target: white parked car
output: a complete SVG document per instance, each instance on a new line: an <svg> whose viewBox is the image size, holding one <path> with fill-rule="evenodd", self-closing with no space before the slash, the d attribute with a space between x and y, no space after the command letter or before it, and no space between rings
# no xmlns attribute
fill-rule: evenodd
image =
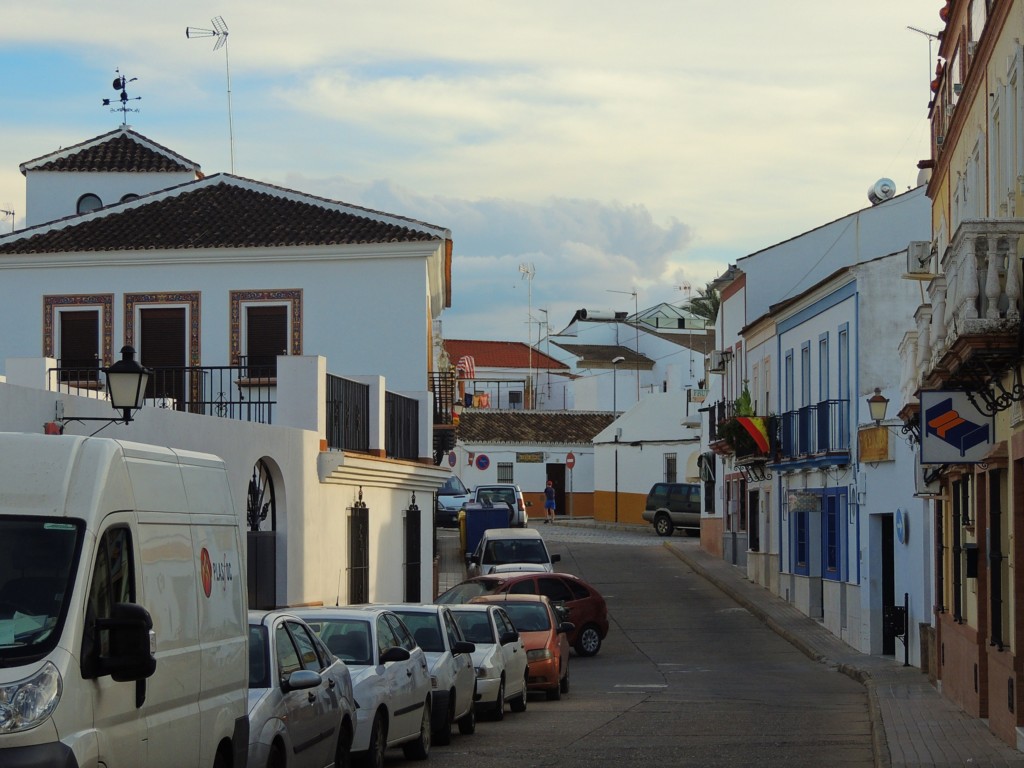
<svg viewBox="0 0 1024 768"><path fill-rule="evenodd" d="M303 620L286 611L250 611L248 615L249 629L249 677L248 710L250 733L248 765L252 768L320 768L348 765L356 718L351 677L346 665L332 654Z"/></svg>
<svg viewBox="0 0 1024 768"><path fill-rule="evenodd" d="M401 746L407 759L427 759L431 743L431 682L426 656L400 618L390 610L377 606L349 606L338 608L299 608L292 611L308 623L333 654L345 662L351 674L357 714L352 751L369 768L383 768L386 748Z"/></svg>
<svg viewBox="0 0 1024 768"><path fill-rule="evenodd" d="M505 702L509 703L513 712L524 712L527 707L528 662L526 649L523 642L503 608L495 605L460 604L449 606L465 638L474 644L476 649L472 655L477 677L478 706L482 714L487 713L497 720L503 719Z"/></svg>
<svg viewBox="0 0 1024 768"><path fill-rule="evenodd" d="M501 573L520 571L553 572L553 564L560 561L560 554L550 554L543 539L538 530L531 528L520 529L512 528L496 528L485 530L474 551L467 556L467 576L486 575L496 570Z"/></svg>
<svg viewBox="0 0 1024 768"><path fill-rule="evenodd" d="M449 608L445 606L400 604L386 606L400 617L412 633L417 643L426 654L432 681L432 706L433 742L443 746L450 743L452 725L457 722L461 734L468 735L474 733L476 722L475 711L476 677L472 654L475 650L474 644L465 640L463 634Z"/></svg>

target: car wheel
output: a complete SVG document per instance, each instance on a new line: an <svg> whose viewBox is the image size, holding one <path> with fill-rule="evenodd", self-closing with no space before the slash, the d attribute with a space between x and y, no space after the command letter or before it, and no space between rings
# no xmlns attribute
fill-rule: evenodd
<svg viewBox="0 0 1024 768"><path fill-rule="evenodd" d="M428 756L431 744L431 707L430 697L428 696L424 704L419 734L416 739L403 745L403 751L406 759L422 760L426 760Z"/></svg>
<svg viewBox="0 0 1024 768"><path fill-rule="evenodd" d="M468 711L463 717L458 720L458 725L460 734L467 735L471 735L475 732L476 726L476 711L475 704L472 703Z"/></svg>
<svg viewBox="0 0 1024 768"><path fill-rule="evenodd" d="M286 768L286 758L284 749L280 742L275 741L271 747L267 762L267 768Z"/></svg>
<svg viewBox="0 0 1024 768"><path fill-rule="evenodd" d="M497 721L500 721L504 719L505 700L505 684L503 678L500 683L495 707L492 713L492 718Z"/></svg>
<svg viewBox="0 0 1024 768"><path fill-rule="evenodd" d="M368 749L361 757L360 764L364 768L384 768L384 761L387 742L387 725L384 717L380 711L375 716L371 728Z"/></svg>
<svg viewBox="0 0 1024 768"><path fill-rule="evenodd" d="M528 696L527 682L525 677L524 677L522 689L519 697L511 701L510 704L512 711L518 713L525 712L527 708Z"/></svg>
<svg viewBox="0 0 1024 768"><path fill-rule="evenodd" d="M567 666L565 675L560 681L559 689L562 694L569 693L570 686L569 669L568 664Z"/></svg>
<svg viewBox="0 0 1024 768"><path fill-rule="evenodd" d="M335 768L351 768L352 762L351 746L353 738L352 726L344 722L339 725L339 735L336 750L334 764Z"/></svg>
<svg viewBox="0 0 1024 768"><path fill-rule="evenodd" d="M451 730L453 722L455 718L455 692L451 691L449 695L448 704L444 725L433 734L433 742L438 745L443 746L448 746L451 742Z"/></svg>
<svg viewBox="0 0 1024 768"><path fill-rule="evenodd" d="M656 533L660 536L671 536L675 528L667 514L660 514L655 518L654 525Z"/></svg>
<svg viewBox="0 0 1024 768"><path fill-rule="evenodd" d="M586 657L593 656L599 652L602 643L602 639L597 627L593 624L588 624L583 627L578 636L574 648L578 655Z"/></svg>

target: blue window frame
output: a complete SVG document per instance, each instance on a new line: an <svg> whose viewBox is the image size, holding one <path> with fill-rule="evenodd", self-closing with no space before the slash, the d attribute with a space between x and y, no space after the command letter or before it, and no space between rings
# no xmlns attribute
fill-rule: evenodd
<svg viewBox="0 0 1024 768"><path fill-rule="evenodd" d="M803 511L793 513L792 517L793 521L794 544L793 559L794 563L793 568L795 574L809 575L809 512Z"/></svg>
<svg viewBox="0 0 1024 768"><path fill-rule="evenodd" d="M801 352L801 406L811 405L811 364L810 341L802 343Z"/></svg>
<svg viewBox="0 0 1024 768"><path fill-rule="evenodd" d="M827 332L819 337L818 347L819 357L818 363L819 381L819 394L818 399L820 403L829 400L829 372L829 338Z"/></svg>

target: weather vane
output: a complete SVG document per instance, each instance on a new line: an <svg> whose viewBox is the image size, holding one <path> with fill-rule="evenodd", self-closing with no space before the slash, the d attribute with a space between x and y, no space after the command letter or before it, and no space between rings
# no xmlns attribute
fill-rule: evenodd
<svg viewBox="0 0 1024 768"><path fill-rule="evenodd" d="M120 92L119 100L120 106L112 106L112 99L106 98L102 100L103 105L110 107L111 112L122 112L122 125L127 125L127 113L132 112L139 112L138 108L130 108L127 102L141 100L141 96L129 97L126 89L128 83L136 81L137 78L127 78L121 74L119 68L114 71L118 74L113 81L113 89Z"/></svg>

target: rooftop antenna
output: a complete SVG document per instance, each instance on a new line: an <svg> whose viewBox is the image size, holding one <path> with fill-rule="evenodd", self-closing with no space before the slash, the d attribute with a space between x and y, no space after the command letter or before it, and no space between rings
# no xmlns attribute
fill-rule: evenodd
<svg viewBox="0 0 1024 768"><path fill-rule="evenodd" d="M11 232L15 231L14 230L14 221L15 211L12 209L0 209L0 215L2 215L10 218L11 222Z"/></svg>
<svg viewBox="0 0 1024 768"><path fill-rule="evenodd" d="M186 37L190 39L212 37L217 38L212 51L216 51L223 47L225 52L225 58L227 81L227 91L229 134L230 166L231 173L234 173L233 127L231 101L231 89L230 70L227 43L229 31L224 19L219 15L211 19L212 29L193 27L186 27Z"/></svg>
<svg viewBox="0 0 1024 768"><path fill-rule="evenodd" d="M531 408L535 407L534 402L534 390L532 356L532 282L535 274L534 263L521 263L518 268L524 279L528 279L528 318L527 322L528 334L528 357L530 389L530 400L529 404Z"/></svg>
<svg viewBox="0 0 1024 768"><path fill-rule="evenodd" d="M933 57L932 56L932 42L939 39L938 34L929 32L914 26L908 25L905 27L911 31L918 33L928 38L928 81L931 82L932 76Z"/></svg>
<svg viewBox="0 0 1024 768"><path fill-rule="evenodd" d="M137 108L130 108L127 102L135 100L141 100L141 97L129 97L126 90L128 83L135 82L137 78L128 78L121 74L119 69L115 69L116 75L112 85L113 89L120 92L119 100L120 106L112 106L112 99L106 98L102 100L102 105L110 107L111 112L122 112L122 126L127 125L127 114L130 112L139 112Z"/></svg>

